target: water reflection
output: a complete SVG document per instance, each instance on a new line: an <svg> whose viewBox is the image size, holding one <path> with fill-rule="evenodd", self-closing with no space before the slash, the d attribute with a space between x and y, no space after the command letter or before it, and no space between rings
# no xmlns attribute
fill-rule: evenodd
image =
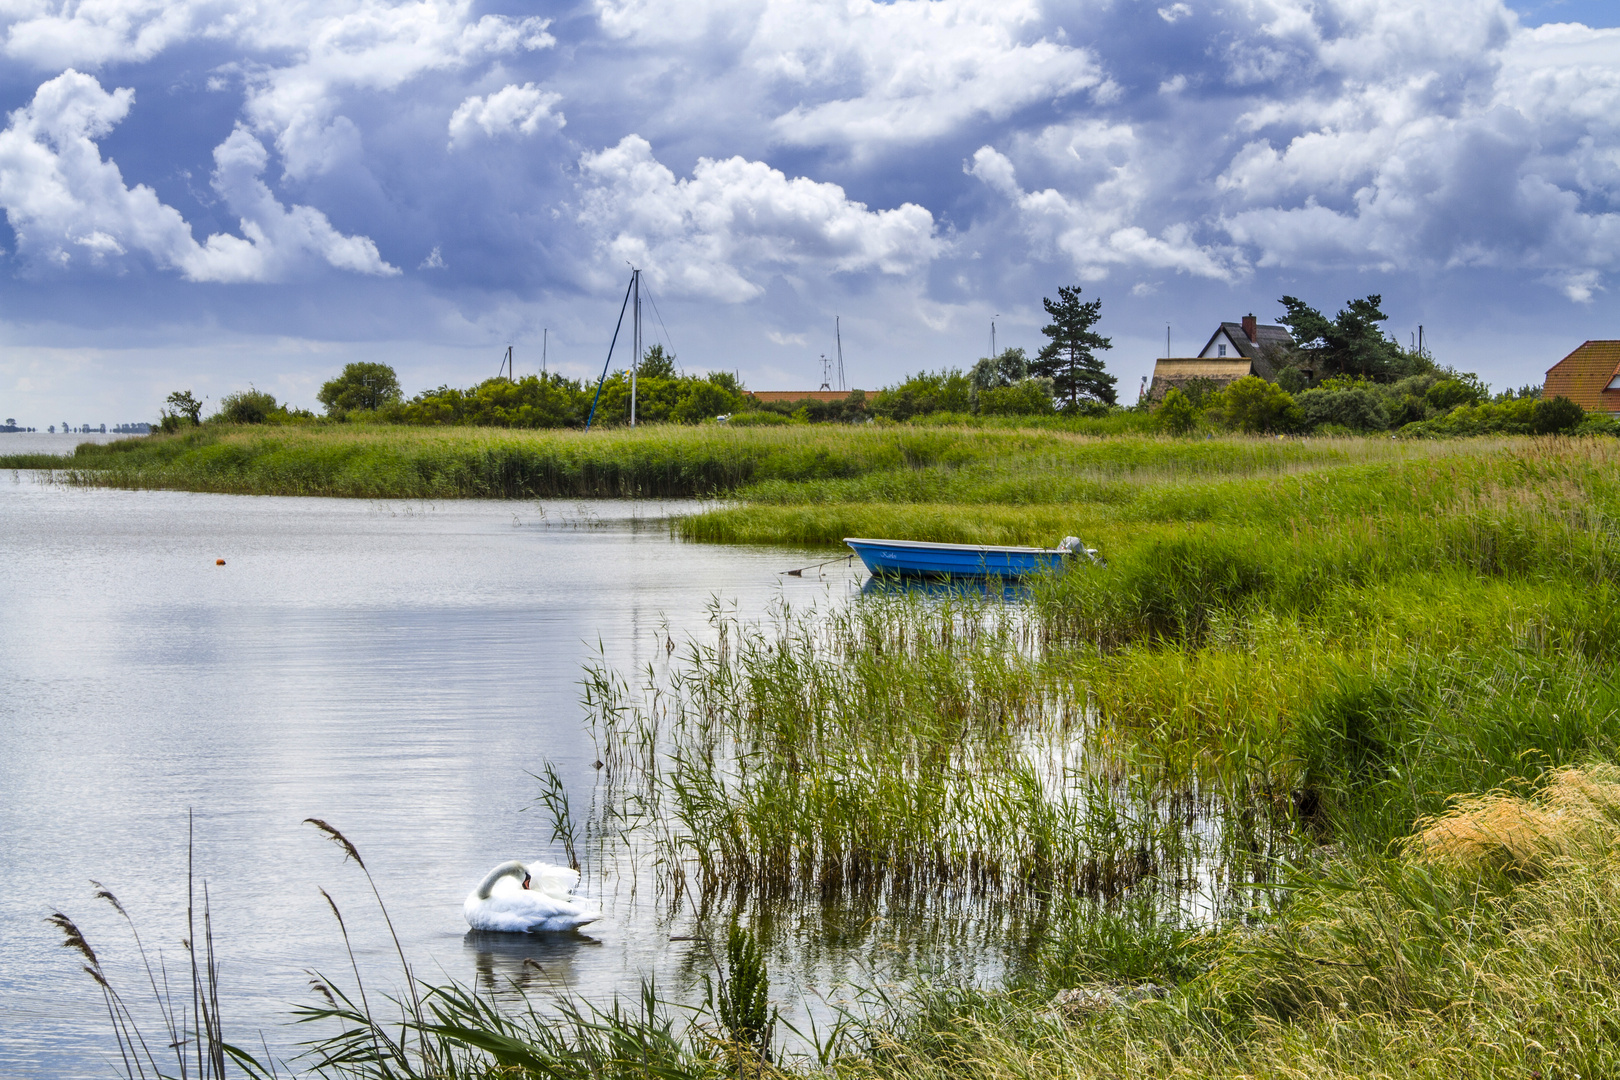
<svg viewBox="0 0 1620 1080"><path fill-rule="evenodd" d="M900 577L886 575L869 577L860 589L863 596L922 596L934 599L994 599L1010 603L1028 601L1033 593L1028 586L996 577L943 579Z"/></svg>
<svg viewBox="0 0 1620 1080"><path fill-rule="evenodd" d="M537 934L506 933L472 930L463 937L463 952L471 958L477 987L483 992L497 996L517 996L537 992L562 992L576 982L575 965L582 951L602 946L601 940L580 932Z"/></svg>

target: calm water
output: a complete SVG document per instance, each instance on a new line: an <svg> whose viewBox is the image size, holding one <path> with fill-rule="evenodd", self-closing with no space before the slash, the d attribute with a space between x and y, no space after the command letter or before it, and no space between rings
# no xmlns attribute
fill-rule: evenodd
<svg viewBox="0 0 1620 1080"><path fill-rule="evenodd" d="M609 916L586 939L517 943L468 937L460 908L465 893L490 866L509 857L557 856L527 775L551 759L584 807L595 776L578 698L581 669L601 645L610 664L627 671L663 658L665 634L705 636L711 597L755 614L783 595L796 604L849 602L861 580L845 571L821 582L778 575L819 556L793 551L708 547L671 541L664 515L685 507L602 503L378 502L69 490L2 473L0 497L0 1077L107 1077L110 1045L97 994L45 917L58 908L78 920L111 967L128 976L133 951L110 909L90 897L92 877L113 890L175 969L184 908L187 809L195 812L197 875L209 881L230 1031L244 1043L260 1028L273 1048L288 1048L303 1034L285 1029L289 1003L308 1001L305 968L342 969L341 941L316 887L325 886L345 912L367 963L386 973L385 937L360 874L301 819L325 817L356 841L376 877L419 975L496 983L512 977L604 997L649 975L688 986L709 961L622 884L604 896ZM863 957L838 954L838 912L815 912L818 977L861 976ZM1 449L59 449L36 436L7 436Z"/></svg>

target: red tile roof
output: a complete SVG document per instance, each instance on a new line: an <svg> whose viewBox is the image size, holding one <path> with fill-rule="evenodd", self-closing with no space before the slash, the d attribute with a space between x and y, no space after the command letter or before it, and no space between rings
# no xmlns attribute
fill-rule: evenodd
<svg viewBox="0 0 1620 1080"><path fill-rule="evenodd" d="M1620 412L1620 390L1606 389L1620 371L1620 340L1601 340L1586 342L1547 371L1543 391L1544 399L1562 395L1589 410Z"/></svg>
<svg viewBox="0 0 1620 1080"><path fill-rule="evenodd" d="M750 395L762 402L776 403L812 400L825 402L846 400L852 391L750 391Z"/></svg>

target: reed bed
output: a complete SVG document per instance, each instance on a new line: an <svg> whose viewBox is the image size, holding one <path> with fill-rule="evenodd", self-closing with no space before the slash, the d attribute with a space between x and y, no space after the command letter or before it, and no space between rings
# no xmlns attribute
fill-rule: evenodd
<svg viewBox="0 0 1620 1080"><path fill-rule="evenodd" d="M67 483L140 489L159 488L230 493L414 498L655 497L731 495L754 485L757 500L849 501L851 491L835 485L867 478L861 498L884 498L896 491L971 490L976 501L1019 500L1021 492L1039 501L1116 482L1151 482L1210 475L1250 475L1435 455L1434 444L1322 439L1285 442L1229 437L1196 442L1138 435L1111 438L1031 428L890 425L754 427L656 425L596 432L401 427L355 424L288 427L211 425L179 434L83 445L71 456L0 458L0 467L52 469Z"/></svg>

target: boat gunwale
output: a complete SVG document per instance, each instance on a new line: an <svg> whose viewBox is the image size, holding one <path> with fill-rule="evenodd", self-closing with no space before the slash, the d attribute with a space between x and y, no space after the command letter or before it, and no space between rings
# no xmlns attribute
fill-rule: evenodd
<svg viewBox="0 0 1620 1080"><path fill-rule="evenodd" d="M943 550L985 553L1071 555L1070 550L1061 547L1047 548L1036 547L960 544L934 542L847 537L842 540L848 546L859 544L896 547L919 550Z"/></svg>

